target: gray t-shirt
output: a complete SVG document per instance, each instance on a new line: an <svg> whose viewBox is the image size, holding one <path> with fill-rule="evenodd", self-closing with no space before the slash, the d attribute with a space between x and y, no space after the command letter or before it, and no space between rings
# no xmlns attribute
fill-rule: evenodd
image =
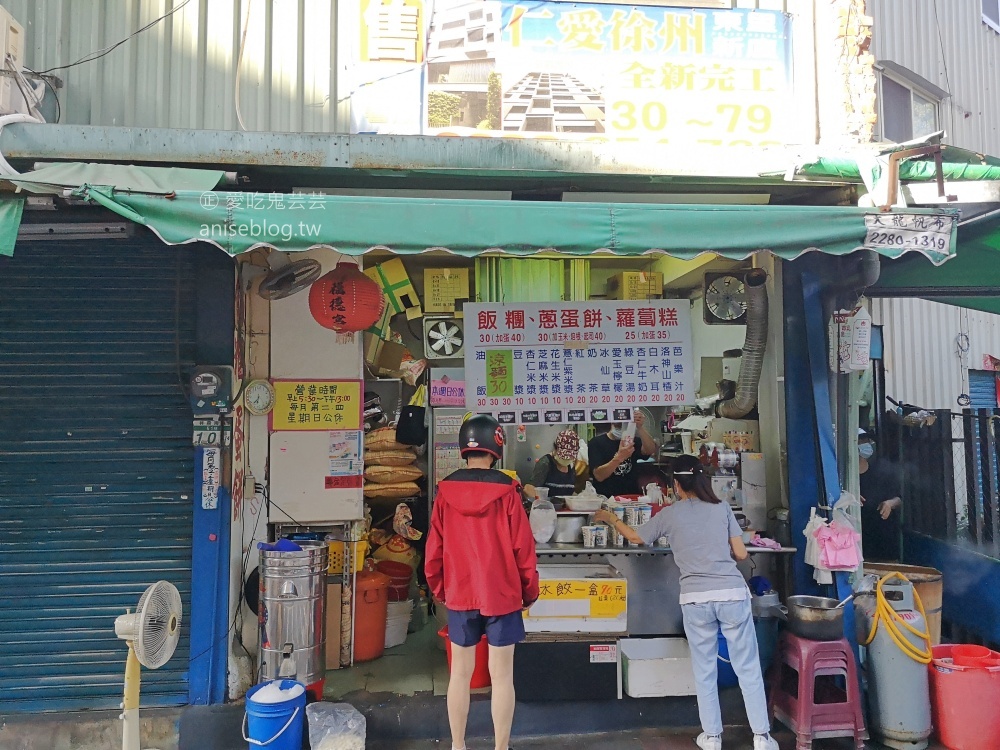
<svg viewBox="0 0 1000 750"><path fill-rule="evenodd" d="M727 591L747 586L731 554L729 538L741 536L741 530L730 506L725 502L714 504L695 499L679 501L657 513L650 521L635 530L648 546L665 535L680 571L680 588L682 597L706 592Z"/></svg>

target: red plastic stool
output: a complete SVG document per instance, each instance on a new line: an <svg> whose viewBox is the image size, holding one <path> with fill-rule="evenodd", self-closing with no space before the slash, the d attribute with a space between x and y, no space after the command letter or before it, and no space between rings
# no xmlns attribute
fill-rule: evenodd
<svg viewBox="0 0 1000 750"><path fill-rule="evenodd" d="M774 717L789 727L797 736L796 750L811 750L814 739L850 736L854 738L857 750L864 750L864 742L868 737L864 723L860 690L853 653L847 640L829 641L810 641L785 632L782 638L771 674L770 706ZM832 680L831 676L842 676L846 679L847 693Z"/></svg>

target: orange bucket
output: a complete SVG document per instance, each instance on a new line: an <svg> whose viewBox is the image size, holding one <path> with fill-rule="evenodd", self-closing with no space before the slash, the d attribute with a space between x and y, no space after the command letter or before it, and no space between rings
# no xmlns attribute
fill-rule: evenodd
<svg viewBox="0 0 1000 750"><path fill-rule="evenodd" d="M491 680L489 670L489 654L487 637L485 633L476 647L475 658L475 665L470 684L470 689L477 689L491 686ZM452 660L452 643L448 634L448 627L446 626L438 631L438 635L444 639L448 666L450 675Z"/></svg>

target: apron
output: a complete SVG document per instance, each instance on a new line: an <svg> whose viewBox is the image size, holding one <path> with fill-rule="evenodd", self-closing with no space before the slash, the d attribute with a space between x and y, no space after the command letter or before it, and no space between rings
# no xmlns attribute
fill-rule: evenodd
<svg viewBox="0 0 1000 750"><path fill-rule="evenodd" d="M575 481L576 477L574 468L571 464L566 472L562 472L559 468L555 460L549 455L549 469L544 484L549 490L550 497L563 497L572 496L575 491Z"/></svg>

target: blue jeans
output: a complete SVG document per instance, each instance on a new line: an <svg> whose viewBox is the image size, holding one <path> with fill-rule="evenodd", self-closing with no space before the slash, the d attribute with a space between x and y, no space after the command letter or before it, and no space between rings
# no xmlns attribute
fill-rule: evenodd
<svg viewBox="0 0 1000 750"><path fill-rule="evenodd" d="M739 681L750 726L755 734L769 733L770 726L765 691L758 653L758 647L749 598L742 601L682 604L683 622L692 657L700 720L703 731L711 735L721 735L723 727L718 691L718 634L720 626L727 643L731 663Z"/></svg>

